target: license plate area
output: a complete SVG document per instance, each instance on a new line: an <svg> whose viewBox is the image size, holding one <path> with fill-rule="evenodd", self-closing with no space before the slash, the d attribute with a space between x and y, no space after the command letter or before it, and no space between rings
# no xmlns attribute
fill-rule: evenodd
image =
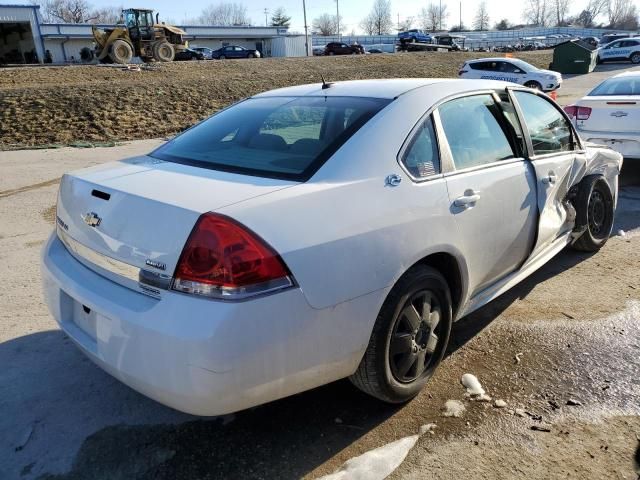
<svg viewBox="0 0 640 480"><path fill-rule="evenodd" d="M74 300L73 305L73 313L72 322L78 327L94 341L97 339L97 314L88 307Z"/></svg>

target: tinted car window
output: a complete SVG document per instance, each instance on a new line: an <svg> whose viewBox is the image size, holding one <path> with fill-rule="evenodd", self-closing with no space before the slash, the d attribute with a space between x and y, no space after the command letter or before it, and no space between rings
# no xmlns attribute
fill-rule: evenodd
<svg viewBox="0 0 640 480"><path fill-rule="evenodd" d="M452 100L439 107L439 112L443 128L457 169L462 169L514 158L514 153L505 133L498 119L503 115L491 95L476 95Z"/></svg>
<svg viewBox="0 0 640 480"><path fill-rule="evenodd" d="M496 71L497 66L496 62L475 62L477 63L472 63L470 64L471 68L477 70Z"/></svg>
<svg viewBox="0 0 640 480"><path fill-rule="evenodd" d="M590 96L622 95L640 95L640 76L636 77L630 77L615 78L604 81L588 94Z"/></svg>
<svg viewBox="0 0 640 480"><path fill-rule="evenodd" d="M324 162L331 155L374 115L391 100L350 97L259 97L246 100L222 111L183 133L153 152L151 156L165 160L218 170L230 171L252 175L303 181L309 178Z"/></svg>
<svg viewBox="0 0 640 480"><path fill-rule="evenodd" d="M409 145L402 158L402 162L413 177L420 178L435 174L440 173L440 163L438 149L431 115L419 128L411 140Z"/></svg>
<svg viewBox="0 0 640 480"><path fill-rule="evenodd" d="M571 128L568 122L562 114L548 101L543 98L529 92L515 91L514 93L523 113L524 121L530 134L533 146L534 154L538 155L562 152L572 150L573 146Z"/></svg>
<svg viewBox="0 0 640 480"><path fill-rule="evenodd" d="M508 62L500 62L500 71L508 73L523 73L521 69L514 65Z"/></svg>

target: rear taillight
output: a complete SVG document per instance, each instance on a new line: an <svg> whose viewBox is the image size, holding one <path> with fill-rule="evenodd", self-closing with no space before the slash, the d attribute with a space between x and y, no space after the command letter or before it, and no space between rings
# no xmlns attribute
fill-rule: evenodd
<svg viewBox="0 0 640 480"><path fill-rule="evenodd" d="M228 217L213 213L204 213L197 221L183 249L174 274L173 289L183 292L217 298L235 300L292 286L293 282L290 273L280 257L265 241L245 227Z"/></svg>
<svg viewBox="0 0 640 480"><path fill-rule="evenodd" d="M565 112L572 118L576 118L578 120L587 120L590 116L592 111L591 107L578 106L574 105L571 105L564 107Z"/></svg>

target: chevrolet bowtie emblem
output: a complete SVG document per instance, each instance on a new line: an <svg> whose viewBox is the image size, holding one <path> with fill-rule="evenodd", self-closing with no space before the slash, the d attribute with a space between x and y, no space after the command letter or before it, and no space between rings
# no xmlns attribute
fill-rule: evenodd
<svg viewBox="0 0 640 480"><path fill-rule="evenodd" d="M85 223L91 227L95 227L99 226L101 222L101 218L94 212L90 212L85 214L83 218Z"/></svg>
<svg viewBox="0 0 640 480"><path fill-rule="evenodd" d="M616 112L612 112L610 115L618 118L628 116L628 114L627 112L619 111L614 111Z"/></svg>

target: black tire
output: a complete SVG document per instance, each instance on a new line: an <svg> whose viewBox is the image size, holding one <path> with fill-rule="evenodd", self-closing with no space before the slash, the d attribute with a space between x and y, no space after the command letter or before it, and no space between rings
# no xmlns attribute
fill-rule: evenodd
<svg viewBox="0 0 640 480"><path fill-rule="evenodd" d="M255 58L255 54L251 53L248 53L247 58Z"/></svg>
<svg viewBox="0 0 640 480"><path fill-rule="evenodd" d="M160 62L170 62L174 60L175 56L175 50L172 44L166 41L160 41L156 43L152 47L154 59Z"/></svg>
<svg viewBox="0 0 640 480"><path fill-rule="evenodd" d="M542 91L542 86L539 82L535 81L529 81L524 84L525 87L530 88L537 90Z"/></svg>
<svg viewBox="0 0 640 480"><path fill-rule="evenodd" d="M410 269L398 282L389 294L382 307L374 325L367 349L356 372L350 378L351 382L362 391L388 403L402 403L410 400L418 394L430 378L444 356L449 339L452 322L452 306L450 290L444 277L436 270L430 267L420 265ZM429 313L426 313L427 295L429 299Z"/></svg>
<svg viewBox="0 0 640 480"><path fill-rule="evenodd" d="M574 202L576 213L575 230L579 231L584 229L584 233L571 246L578 251L594 252L602 248L607 241L613 227L614 219L614 206L613 195L606 180L601 175L591 175L586 177L580 182Z"/></svg>
<svg viewBox="0 0 640 480"><path fill-rule="evenodd" d="M219 60L223 60L227 58L226 57L225 55L220 55L219 58Z"/></svg>
<svg viewBox="0 0 640 480"><path fill-rule="evenodd" d="M630 57L630 61L634 64L640 64L640 52L634 52Z"/></svg>
<svg viewBox="0 0 640 480"><path fill-rule="evenodd" d="M109 53L108 55L113 62L118 64L122 64L124 65L130 63L133 57L133 49L131 45L126 41L122 39L115 39L109 47Z"/></svg>

